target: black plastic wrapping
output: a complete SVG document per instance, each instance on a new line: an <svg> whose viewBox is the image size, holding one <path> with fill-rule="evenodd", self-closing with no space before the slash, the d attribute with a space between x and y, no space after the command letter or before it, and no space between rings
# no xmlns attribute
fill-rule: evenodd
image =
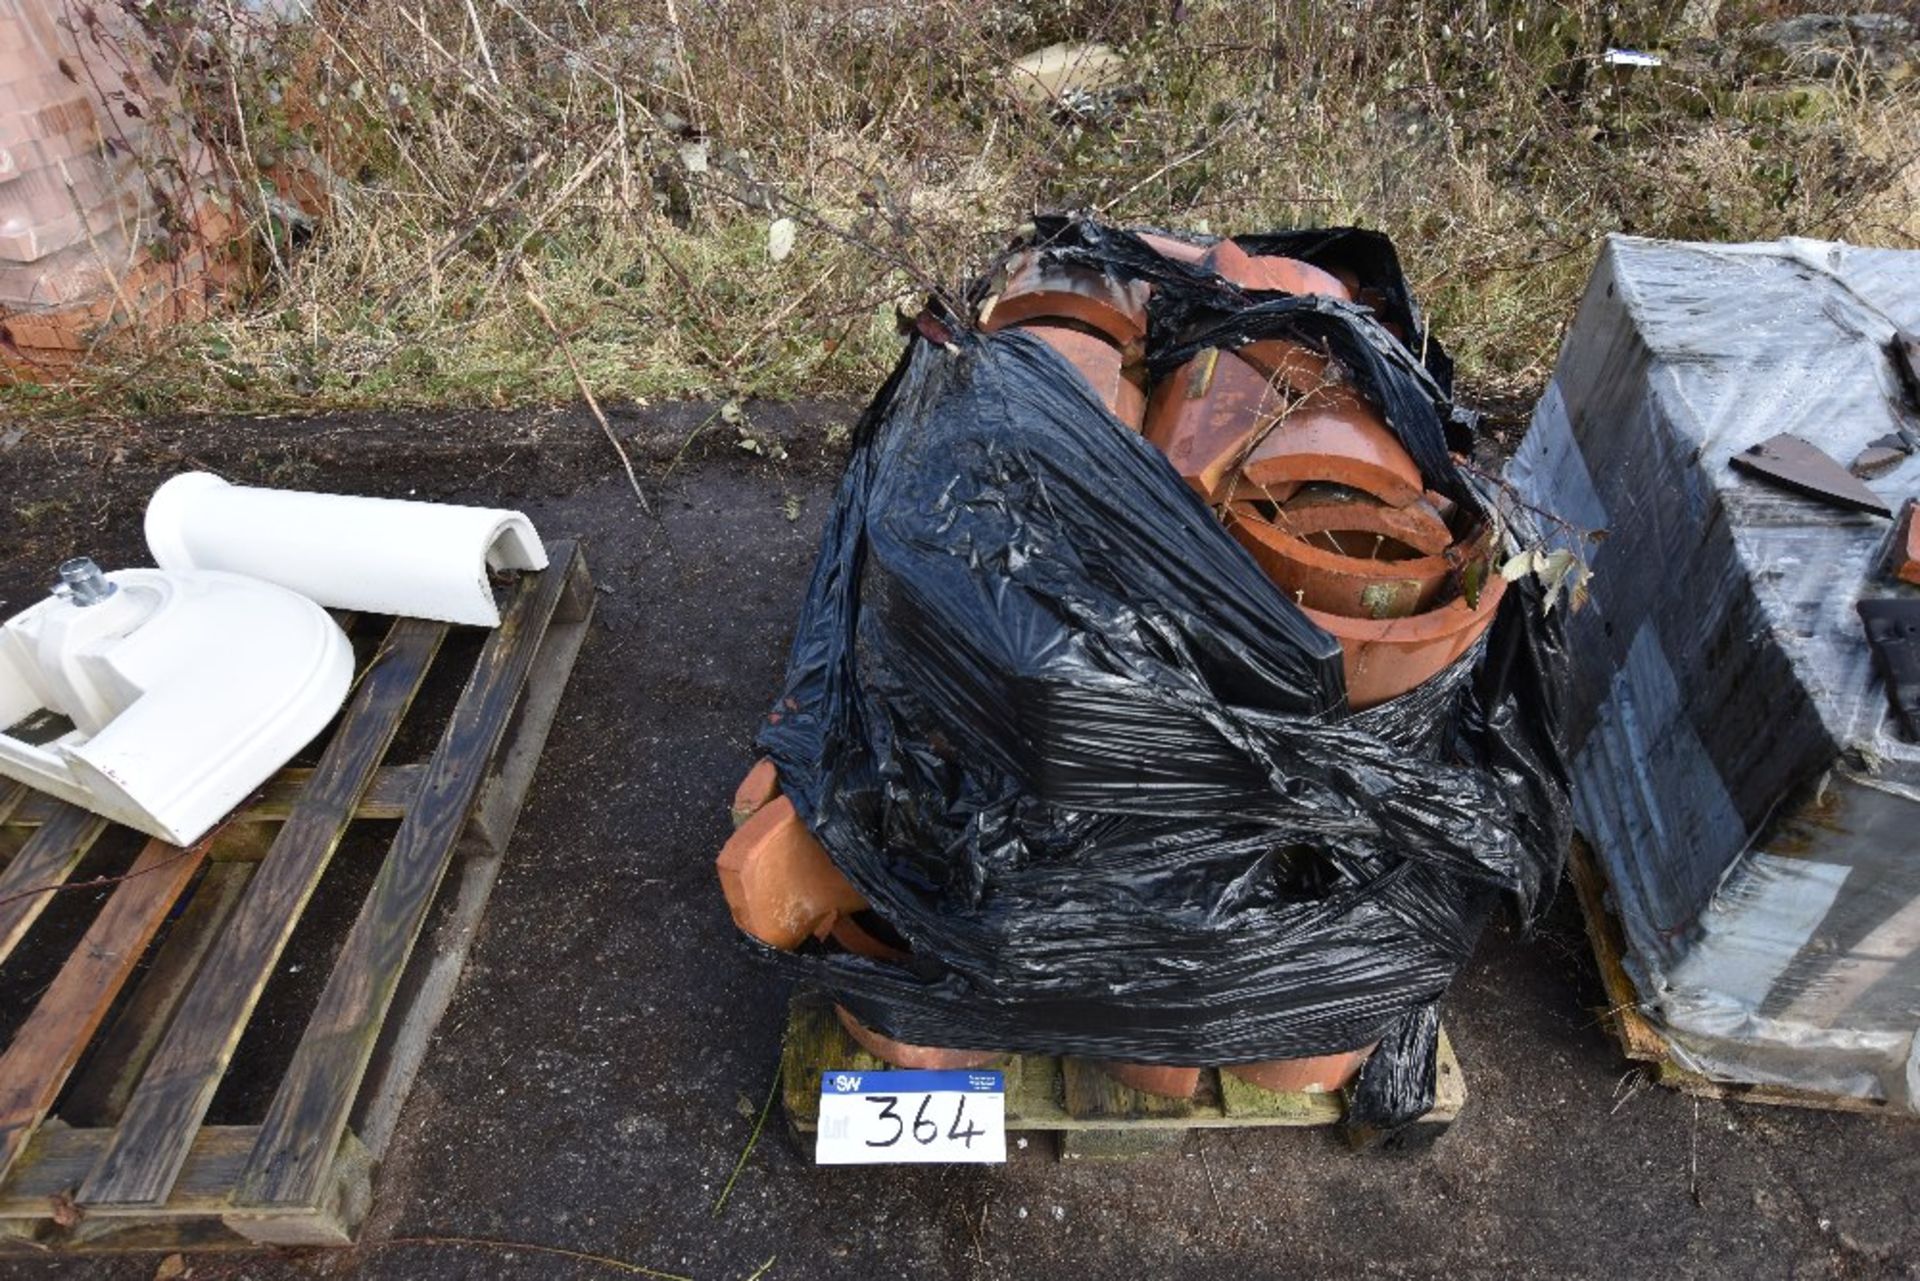
<svg viewBox="0 0 1920 1281"><path fill-rule="evenodd" d="M778 955L872 1027L907 1042L1170 1063L1229 1063L1350 1051L1379 1041L1355 1103L1375 1125L1418 1116L1431 1096L1437 1004L1503 890L1530 912L1556 880L1568 826L1566 783L1554 745L1553 639L1529 593L1511 588L1479 653L1409 695L1353 716L1345 708L1339 646L1280 593L1152 445L1111 417L1079 377L1042 342L1015 331L983 336L956 328L951 346L916 338L859 426L799 619L785 687L760 737L789 796L841 869L912 949L904 967L825 950ZM1237 301L1244 336L1312 326L1355 372L1438 487L1483 502L1446 453L1448 369L1414 360L1363 308L1269 295ZM1041 226L1065 257L1156 280L1149 358L1159 364L1195 342L1227 342L1237 302L1199 274L1160 259L1129 235L1084 222ZM1386 287L1403 332L1420 332L1388 247ZM1381 247L1361 233L1315 233L1330 245Z"/></svg>

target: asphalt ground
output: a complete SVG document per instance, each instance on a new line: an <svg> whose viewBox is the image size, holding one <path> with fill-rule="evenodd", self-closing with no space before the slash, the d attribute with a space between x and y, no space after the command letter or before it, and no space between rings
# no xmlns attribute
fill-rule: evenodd
<svg viewBox="0 0 1920 1281"><path fill-rule="evenodd" d="M520 506L549 538L583 537L602 597L457 997L435 1038L383 1166L361 1245L335 1252L187 1255L193 1278L581 1278L631 1275L636 1267L693 1278L1252 1278L1304 1276L1883 1277L1920 1275L1920 1127L1898 1121L1697 1100L1650 1085L1621 1058L1595 1013L1604 1002L1569 888L1530 935L1497 919L1444 1011L1470 1092L1464 1115L1432 1152L1411 1158L1356 1155L1326 1130L1195 1131L1177 1155L1123 1164L1061 1163L1043 1141L1013 1150L1005 1167L815 1168L772 1123L753 1147L722 1210L715 1210L773 1080L788 992L739 947L711 869L756 722L772 698L854 406L755 407L743 432L699 405L622 412L614 422L641 470L652 514L641 511L596 425L583 413L150 424L0 439L0 488L12 498L0 528L0 615L29 604L62 556L87 551L111 566L141 561L139 520L146 493L174 470L207 465L239 481ZM150 1256L0 1262L0 1277L156 1278L173 1268ZM226 1105L243 1109L299 1027L251 1038ZM0 1006L28 998L0 972Z"/></svg>

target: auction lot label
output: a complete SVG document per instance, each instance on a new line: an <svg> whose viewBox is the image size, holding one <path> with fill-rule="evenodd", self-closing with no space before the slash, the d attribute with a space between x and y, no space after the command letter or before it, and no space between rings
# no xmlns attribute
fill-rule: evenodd
<svg viewBox="0 0 1920 1281"><path fill-rule="evenodd" d="M816 1164L937 1163L1002 1163L1006 1160L1004 1076L999 1071L967 1070L959 1071L826 1071L822 1073L816 1152Z"/></svg>

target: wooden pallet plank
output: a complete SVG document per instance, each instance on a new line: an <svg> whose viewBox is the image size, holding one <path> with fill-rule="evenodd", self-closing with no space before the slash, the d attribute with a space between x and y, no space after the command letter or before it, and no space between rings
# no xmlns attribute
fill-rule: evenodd
<svg viewBox="0 0 1920 1281"><path fill-rule="evenodd" d="M1606 1017L1629 1059L1656 1063L1668 1057L1665 1039L1640 1012L1638 992L1624 965L1625 937L1606 904L1607 883L1589 846L1577 837L1569 853L1566 875L1575 888L1608 1003Z"/></svg>
<svg viewBox="0 0 1920 1281"><path fill-rule="evenodd" d="M0 961L4 961L75 869L107 825L107 820L72 805L62 805L58 813L34 833L0 873Z"/></svg>
<svg viewBox="0 0 1920 1281"><path fill-rule="evenodd" d="M0 1220L41 1219L48 1215L52 1199L72 1190L96 1166L114 1131L103 1128L69 1128L50 1121L39 1129L8 1179L0 1185ZM203 1126L196 1135L164 1213L172 1216L223 1212L227 1207L227 1196L257 1138L257 1126ZM154 1212L145 1208L104 1206L86 1213L91 1217L152 1217Z"/></svg>
<svg viewBox="0 0 1920 1281"><path fill-rule="evenodd" d="M1339 1093L1276 1093L1257 1089L1225 1073L1203 1072L1200 1087L1190 1102L1143 1096L1115 1083L1087 1062L1041 1055L1014 1055L999 1065L1006 1079L1006 1119L1009 1132L1051 1132L1073 1136L1128 1132L1175 1136L1190 1129L1334 1126L1345 1118L1345 1098ZM815 1132L822 1071L878 1072L891 1066L865 1051L847 1035L829 1007L807 995L794 996L782 1050L781 1095L790 1130L800 1138ZM1440 1034L1435 1105L1420 1123L1441 1129L1457 1116L1467 1097L1464 1078L1444 1027ZM1161 1149L1171 1142L1148 1138L1141 1145L1063 1142L1063 1157L1104 1158Z"/></svg>
<svg viewBox="0 0 1920 1281"><path fill-rule="evenodd" d="M1194 1100L1158 1096L1133 1089L1123 1084L1088 1060L1070 1057L1063 1060L1062 1069L1066 1109L1070 1116L1080 1121L1111 1120L1128 1121L1182 1119L1195 1115Z"/></svg>
<svg viewBox="0 0 1920 1281"><path fill-rule="evenodd" d="M121 1012L113 1020L79 1072L61 1108L62 1119L75 1126L102 1126L115 1124L211 947L239 902L258 864L212 861Z"/></svg>
<svg viewBox="0 0 1920 1281"><path fill-rule="evenodd" d="M576 548L557 543L548 572L522 579L500 626L489 637L432 758L419 802L401 822L387 857L345 943L263 1124L259 1144L235 1194L235 1205L315 1204L402 974L528 678L554 610L569 584Z"/></svg>
<svg viewBox="0 0 1920 1281"><path fill-rule="evenodd" d="M132 1096L117 1132L77 1195L82 1206L123 1205L150 1206L164 1202L247 1023L291 933L350 822L358 798L370 782L448 629L445 624L406 619L396 621L358 686L306 789L279 831L232 921L220 936Z"/></svg>
<svg viewBox="0 0 1920 1281"><path fill-rule="evenodd" d="M595 601L583 553L575 555L568 570L568 584L541 644L531 676L509 729L509 737L489 773L468 831L495 854L505 853L579 651L587 636Z"/></svg>
<svg viewBox="0 0 1920 1281"><path fill-rule="evenodd" d="M432 1037L454 995L531 782L532 775L588 629L594 600L589 586L583 611L574 621L553 623L542 643L507 744L502 747L461 843L457 885L441 890L442 899L451 899L451 910L432 927L422 955L418 947L383 1028L350 1123L376 1160L383 1156ZM556 620L568 603L563 597ZM483 829L483 819L491 817L492 825Z"/></svg>
<svg viewBox="0 0 1920 1281"><path fill-rule="evenodd" d="M25 828L12 825L14 817L25 804L42 795L23 784L7 780L0 780L0 869L15 855L28 834Z"/></svg>
<svg viewBox="0 0 1920 1281"><path fill-rule="evenodd" d="M425 764L381 765L355 809L355 818L394 820L402 818L416 796L425 773ZM294 802L307 786L314 772L311 767L287 767L274 774L250 800L242 804L229 819L230 823L283 822L291 812ZM29 792L11 816L0 803L0 825L24 828L40 826L61 809L64 803L43 793Z"/></svg>
<svg viewBox="0 0 1920 1281"><path fill-rule="evenodd" d="M185 850L157 839L148 842L0 1058L0 1180L7 1173L44 1117L145 949L205 859L205 843Z"/></svg>

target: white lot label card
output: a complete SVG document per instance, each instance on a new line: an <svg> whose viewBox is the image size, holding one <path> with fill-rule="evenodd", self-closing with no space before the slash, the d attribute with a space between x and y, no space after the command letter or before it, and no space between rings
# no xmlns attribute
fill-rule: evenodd
<svg viewBox="0 0 1920 1281"><path fill-rule="evenodd" d="M827 1071L822 1073L816 1152L816 1164L926 1163L1003 1163L1006 1159L1004 1077L998 1070L925 1071Z"/></svg>

